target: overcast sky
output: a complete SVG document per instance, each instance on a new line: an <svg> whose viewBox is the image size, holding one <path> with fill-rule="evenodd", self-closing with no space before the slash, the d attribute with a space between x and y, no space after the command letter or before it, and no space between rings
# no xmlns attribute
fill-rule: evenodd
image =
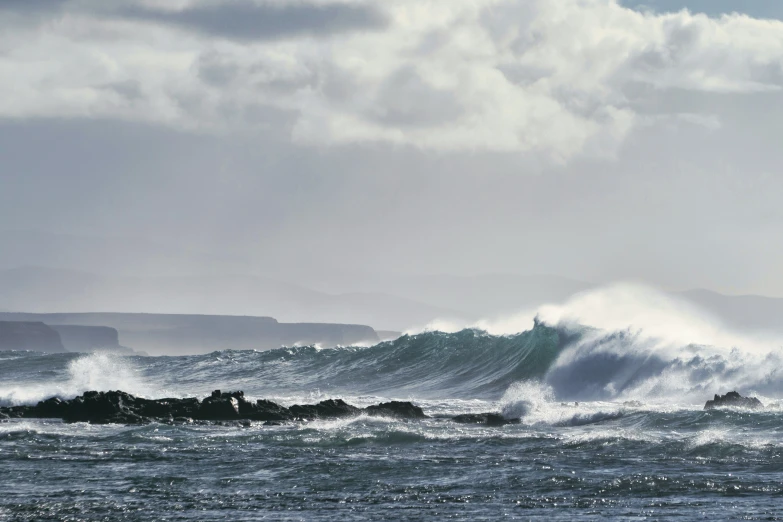
<svg viewBox="0 0 783 522"><path fill-rule="evenodd" d="M493 0L146 0L115 2L100 0L1 0L0 19L0 230L29 230L81 236L145 239L189 252L220 253L248 270L292 279L314 269L412 274L550 273L596 282L636 278L677 290L693 287L783 296L783 152L783 4L778 0L735 1ZM55 255L37 264L57 266Z"/></svg>

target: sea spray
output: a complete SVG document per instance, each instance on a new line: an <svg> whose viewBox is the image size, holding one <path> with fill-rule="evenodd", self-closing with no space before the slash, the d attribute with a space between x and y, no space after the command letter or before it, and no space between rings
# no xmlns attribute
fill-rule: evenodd
<svg viewBox="0 0 783 522"><path fill-rule="evenodd" d="M554 400L554 391L549 387L538 382L530 381L521 382L515 383L508 388L499 402L500 411L504 418L509 420L514 419L520 419L535 413L539 413L550 405Z"/></svg>
<svg viewBox="0 0 783 522"><path fill-rule="evenodd" d="M25 385L0 383L0 405L4 406L30 404L52 397L69 399L88 391L94 390L99 391L120 390L146 397L160 395L162 390L142 377L140 371L128 357L101 353L81 354L74 357L45 357L29 354L34 361L45 364L58 363L63 366L58 369L44 373L41 379L26 377L28 381ZM9 370L13 368L13 362L23 362L25 357L4 360Z"/></svg>

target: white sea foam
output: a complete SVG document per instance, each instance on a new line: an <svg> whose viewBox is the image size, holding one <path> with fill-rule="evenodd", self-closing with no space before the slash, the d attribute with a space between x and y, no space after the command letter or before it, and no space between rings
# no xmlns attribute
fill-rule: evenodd
<svg viewBox="0 0 783 522"><path fill-rule="evenodd" d="M422 328L410 329L407 333L412 334L424 331L439 331L451 333L467 328L481 329L493 335L508 335L520 333L531 329L536 318L550 325L582 325L609 332L629 330L671 346L694 344L722 347L732 347L741 346L745 349L764 353L769 351L770 346L783 347L783 339L760 332L736 332L725 326L717 319L691 302L638 283L618 283L580 293L562 303L543 303L539 306L503 316L487 318L473 322L460 322L445 320L434 320Z"/></svg>
<svg viewBox="0 0 783 522"><path fill-rule="evenodd" d="M50 382L32 382L19 386L0 386L0 405L9 405L32 404L50 397L71 398L91 390L101 391L120 390L140 396L152 396L158 391L146 381L128 358L104 353L97 353L83 356L70 361L62 378L54 379Z"/></svg>
<svg viewBox="0 0 783 522"><path fill-rule="evenodd" d="M482 329L493 335L508 335L530 330L537 319L549 325L581 332L579 339L561 353L543 380L558 399L579 400L645 400L666 399L678 402L698 403L715 394L737 389L744 393L759 393L779 399L783 393L783 359L779 354L783 340L767 333L734 331L690 302L639 284L623 283L581 293L561 304L550 304L509 316L464 324L434 321L424 329L452 332L468 327Z"/></svg>

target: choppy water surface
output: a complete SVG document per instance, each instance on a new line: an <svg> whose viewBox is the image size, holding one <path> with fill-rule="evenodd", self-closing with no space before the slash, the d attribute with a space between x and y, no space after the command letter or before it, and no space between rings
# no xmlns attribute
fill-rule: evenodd
<svg viewBox="0 0 783 522"><path fill-rule="evenodd" d="M329 350L294 348L262 353L225 351L202 356L157 358L15 352L0 353L0 401L5 404L32 402L53 395L72 396L89 389L120 389L148 397L202 395L214 388L244 389L247 395L291 403L339 396L358 406L391 398L416 401L432 418L418 423L369 418L270 427L255 423L251 427L150 425L138 427L65 424L55 421L12 420L0 423L0 520L359 520L452 518L463 520L649 518L775 520L783 517L783 415L776 398L782 395L777 355L700 346L671 347L625 332L603 333L588 329L551 328L538 324L533 330L514 336L495 336L469 330L453 334L427 333L372 347ZM704 400L729 388L759 395L768 407L763 411L701 411ZM448 420L453 414L493 410L522 418L522 424L501 427L463 426Z"/></svg>

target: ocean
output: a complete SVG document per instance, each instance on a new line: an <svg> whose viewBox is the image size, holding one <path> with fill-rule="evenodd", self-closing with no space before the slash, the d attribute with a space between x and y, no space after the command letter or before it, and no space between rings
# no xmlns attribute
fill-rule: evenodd
<svg viewBox="0 0 783 522"><path fill-rule="evenodd" d="M263 352L226 350L205 355L166 357L0 352L0 405L31 404L52 396L69 398L89 390L122 390L145 398L206 396L214 389L243 390L248 397L270 399L285 405L338 398L360 407L391 399L415 402L431 418L412 421L367 417L264 426L146 424L141 426L69 424L56 420L10 419L0 423L0 520L41 521L112 520L499 520L661 520L777 520L783 518L783 388L783 363L775 348L678 344L636 331L538 323L515 335L493 335L478 329L420 333L370 347L292 347ZM763 410L702 410L707 398L733 390L762 399ZM456 414L496 411L522 422L498 427L457 424L450 419Z"/></svg>

